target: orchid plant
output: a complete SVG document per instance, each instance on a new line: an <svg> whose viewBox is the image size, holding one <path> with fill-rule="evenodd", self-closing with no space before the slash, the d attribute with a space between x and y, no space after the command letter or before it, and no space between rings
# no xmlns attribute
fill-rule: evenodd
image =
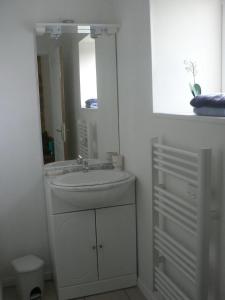
<svg viewBox="0 0 225 300"><path fill-rule="evenodd" d="M189 83L190 89L193 96L195 97L199 95L201 95L201 88L199 84L197 83L196 82L196 77L198 73L197 64L196 62L190 60L186 60L184 61L185 69L187 72L192 74L193 78L193 84L191 83Z"/></svg>

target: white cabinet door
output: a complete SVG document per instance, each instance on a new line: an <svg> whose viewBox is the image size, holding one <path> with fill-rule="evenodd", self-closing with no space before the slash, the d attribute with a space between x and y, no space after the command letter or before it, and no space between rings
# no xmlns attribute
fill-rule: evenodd
<svg viewBox="0 0 225 300"><path fill-rule="evenodd" d="M53 216L53 248L55 264L56 268L57 280L60 287L73 285L90 282L98 280L96 243L95 222L95 211L83 211L72 213L62 214Z"/></svg>
<svg viewBox="0 0 225 300"><path fill-rule="evenodd" d="M135 205L126 205L117 207L100 209L96 210L97 239L98 251L99 275L99 279L106 279L136 273L136 230Z"/></svg>

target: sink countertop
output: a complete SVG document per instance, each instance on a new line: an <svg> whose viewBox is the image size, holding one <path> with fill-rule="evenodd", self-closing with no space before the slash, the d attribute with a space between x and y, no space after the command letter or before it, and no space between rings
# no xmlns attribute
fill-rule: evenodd
<svg viewBox="0 0 225 300"><path fill-rule="evenodd" d="M67 173L78 172L83 170L83 166L79 164L76 163L76 161L68 161L68 164L63 165L60 161L58 166L57 167L57 163L45 165L44 168L44 175L48 177L62 175ZM110 162L98 160L95 161L97 162L93 161L89 162L88 168L90 169L88 170L96 170L113 169L112 163Z"/></svg>

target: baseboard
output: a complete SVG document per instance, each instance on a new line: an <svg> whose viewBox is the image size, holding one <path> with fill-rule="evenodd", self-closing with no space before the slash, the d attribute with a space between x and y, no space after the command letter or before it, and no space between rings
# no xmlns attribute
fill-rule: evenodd
<svg viewBox="0 0 225 300"><path fill-rule="evenodd" d="M132 274L128 275L116 278L101 280L84 284L76 285L77 286L58 287L58 296L59 300L62 300L78 298L82 298L89 295L99 294L111 291L118 290L130 287L136 286L137 282L137 278L136 274Z"/></svg>
<svg viewBox="0 0 225 300"><path fill-rule="evenodd" d="M152 293L150 289L148 289L144 283L138 278L137 283L137 285L140 290L143 294L147 300L157 300L156 296Z"/></svg>
<svg viewBox="0 0 225 300"><path fill-rule="evenodd" d="M148 289L144 283L138 278L137 283L137 285L138 287L146 298L148 300L157 300L157 297L154 295L153 294L150 289ZM16 285L16 281L15 277L10 277L2 280L2 286L5 287L15 286ZM52 280L53 278L53 273L50 271L46 271L44 275L44 279L45 281Z"/></svg>
<svg viewBox="0 0 225 300"><path fill-rule="evenodd" d="M16 278L14 277L10 277L6 278L3 278L2 281L2 286L4 287L8 287L15 286L16 284ZM52 272L50 271L46 271L44 274L44 279L45 281L52 280L53 276Z"/></svg>

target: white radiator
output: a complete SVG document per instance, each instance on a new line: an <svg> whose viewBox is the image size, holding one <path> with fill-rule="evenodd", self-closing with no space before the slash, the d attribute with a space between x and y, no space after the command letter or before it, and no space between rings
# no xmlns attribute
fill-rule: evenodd
<svg viewBox="0 0 225 300"><path fill-rule="evenodd" d="M80 155L84 158L96 158L97 156L97 139L96 124L92 122L87 122L84 120L78 120L77 123L77 127L78 133L77 131L78 137L78 155Z"/></svg>
<svg viewBox="0 0 225 300"><path fill-rule="evenodd" d="M153 244L153 285L154 293L157 299L170 300L207 300L208 296L209 252L209 221L210 217L209 212L211 164L211 149L200 149L199 151L193 152L168 146L160 142L158 138L153 138L152 143L152 212Z"/></svg>
<svg viewBox="0 0 225 300"><path fill-rule="evenodd" d="M86 121L82 120L80 120L77 122L78 134L78 143L79 147L78 154L82 156L84 158L88 158L88 152L89 154L88 147L88 127Z"/></svg>

